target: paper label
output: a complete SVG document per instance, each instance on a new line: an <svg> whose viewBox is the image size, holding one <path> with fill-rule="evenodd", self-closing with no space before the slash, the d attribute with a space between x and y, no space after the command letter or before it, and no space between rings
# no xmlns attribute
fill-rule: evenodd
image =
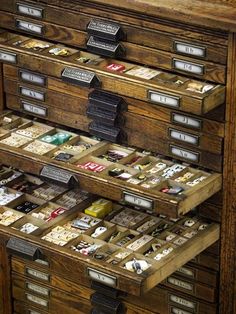
<svg viewBox="0 0 236 314"><path fill-rule="evenodd" d="M186 72L195 74L199 75L203 75L204 73L204 65L192 63L182 60L177 59L173 59L173 68L176 69Z"/></svg>
<svg viewBox="0 0 236 314"><path fill-rule="evenodd" d="M20 94L23 96L29 97L40 101L44 101L45 100L45 96L43 92L34 90L24 87L20 87Z"/></svg>
<svg viewBox="0 0 236 314"><path fill-rule="evenodd" d="M181 288L189 291L193 291L193 285L187 282L177 279L173 277L168 277L167 280L167 282L175 286L177 286Z"/></svg>
<svg viewBox="0 0 236 314"><path fill-rule="evenodd" d="M181 53L188 55L191 55L203 58L204 57L206 56L206 49L205 47L197 46L186 43L175 41L174 44L175 51Z"/></svg>
<svg viewBox="0 0 236 314"><path fill-rule="evenodd" d="M171 307L170 312L170 314L193 314L189 312L175 307Z"/></svg>
<svg viewBox="0 0 236 314"><path fill-rule="evenodd" d="M192 278L196 278L195 277L194 271L193 271L189 269L184 267L180 267L177 271L177 272L185 275Z"/></svg>
<svg viewBox="0 0 236 314"><path fill-rule="evenodd" d="M45 281L49 281L49 274L44 273L40 271L30 268L26 267L26 274L27 274L34 277L38 278Z"/></svg>
<svg viewBox="0 0 236 314"><path fill-rule="evenodd" d="M45 296L49 296L49 289L42 287L32 283L26 283L26 286L28 289L43 295Z"/></svg>
<svg viewBox="0 0 236 314"><path fill-rule="evenodd" d="M173 155L186 159L190 161L197 162L199 161L199 153L197 153L185 150L185 149L171 145L170 146L170 151Z"/></svg>
<svg viewBox="0 0 236 314"><path fill-rule="evenodd" d="M16 54L15 54L8 52L0 50L0 61L14 63L16 63Z"/></svg>
<svg viewBox="0 0 236 314"><path fill-rule="evenodd" d="M36 259L35 262L42 265L49 266L49 262L39 259Z"/></svg>
<svg viewBox="0 0 236 314"><path fill-rule="evenodd" d="M47 108L37 105L33 104L23 101L21 102L22 104L22 109L25 111L41 116L46 117L47 115Z"/></svg>
<svg viewBox="0 0 236 314"><path fill-rule="evenodd" d="M25 71L20 71L20 78L24 81L25 81L29 82L33 84L36 84L44 86L46 81L45 77L41 76L37 74Z"/></svg>
<svg viewBox="0 0 236 314"><path fill-rule="evenodd" d="M187 133L173 129L169 129L169 134L170 138L184 142L195 145L198 145L199 141L199 137L194 135L191 135Z"/></svg>
<svg viewBox="0 0 236 314"><path fill-rule="evenodd" d="M38 304L42 306L47 307L48 305L48 301L45 300L33 295L26 293L26 299L30 301Z"/></svg>
<svg viewBox="0 0 236 314"><path fill-rule="evenodd" d="M179 97L173 96L166 94L154 91L149 90L148 93L148 98L151 102L161 104L170 107L176 107L176 108L180 106L180 99Z"/></svg>
<svg viewBox="0 0 236 314"><path fill-rule="evenodd" d="M25 4L17 3L17 12L23 14L38 18L42 18L43 16L43 9L41 8L36 7L27 5Z"/></svg>
<svg viewBox="0 0 236 314"><path fill-rule="evenodd" d="M151 210L153 210L153 206L154 204L153 200L128 192L124 191L123 194L123 200L127 203L136 206L146 209Z"/></svg>
<svg viewBox="0 0 236 314"><path fill-rule="evenodd" d="M186 307L192 309L196 310L197 306L198 305L194 302L190 301L178 296L174 295L170 294L172 295L169 295L170 301Z"/></svg>
<svg viewBox="0 0 236 314"><path fill-rule="evenodd" d="M117 278L114 276L109 275L105 273L101 272L91 268L88 268L88 275L92 280L97 281L109 286L116 287L117 283Z"/></svg>
<svg viewBox="0 0 236 314"><path fill-rule="evenodd" d="M43 26L38 24L36 24L26 21L17 19L16 22L16 27L19 29L26 31L35 33L40 34L42 35L43 31Z"/></svg>
<svg viewBox="0 0 236 314"><path fill-rule="evenodd" d="M179 114L175 113L172 113L172 121L175 123L179 124L192 128L197 129L201 129L201 120L184 115Z"/></svg>

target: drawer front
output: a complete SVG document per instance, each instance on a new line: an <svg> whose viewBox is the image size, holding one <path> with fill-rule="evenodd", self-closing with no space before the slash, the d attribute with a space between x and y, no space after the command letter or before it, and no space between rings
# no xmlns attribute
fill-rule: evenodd
<svg viewBox="0 0 236 314"><path fill-rule="evenodd" d="M103 10L96 11L80 5L80 10L76 12L63 8L40 4L36 5L29 1L17 1L13 0L8 3L5 0L1 2L0 9L6 11L34 19L61 25L81 30L85 32L92 33L105 39L112 38L112 31L110 29L114 25L119 27L121 36L113 35L113 40L124 40L127 42L142 45L148 47L176 53L181 55L185 55L196 58L212 61L217 63L226 64L227 49L226 46L227 39L215 37L205 33L199 33L189 30L188 34L178 27L174 28L170 26L145 22L147 26L142 28L138 25L139 21L131 17L126 17L110 11L106 12L107 19L103 18L104 14ZM94 15L86 14L86 10L94 13ZM220 38L223 45L220 47ZM110 23L112 19L114 22ZM63 10L63 16L61 13Z"/></svg>
<svg viewBox="0 0 236 314"><path fill-rule="evenodd" d="M66 68L61 62L61 58L45 58L46 53L34 54L22 49L17 51L11 46L7 46L1 45L3 49L0 55L1 59L7 62L15 62L21 67L25 67L30 70L35 71L39 71L39 69L44 69L43 74L53 76L59 78L68 83L72 83L83 86L91 87L95 87L99 85L105 90L128 96L155 104L165 106L174 109L179 109L201 114L205 113L209 111L223 103L225 99L225 87L217 85L209 85L180 77L174 78L181 82L182 87L178 88L178 83L173 84L170 79L168 83L164 84L157 80L150 80L144 84L144 80L137 78L138 73L145 70L138 68L134 69L132 64L126 67L131 69L125 73L130 73L130 75L123 74L122 76L117 73L109 71L105 71L107 66L109 66L109 62L105 61L93 68L93 73L90 67L84 64L79 67L77 62L73 61L73 53L69 58L71 61ZM145 75L149 78L158 75L162 77L165 83L167 73L156 74L159 72L148 71ZM212 90L203 92L197 91L197 89L203 90L208 87ZM195 111L190 110L195 107ZM194 87L195 92L191 91ZM54 61L58 62L55 65ZM169 88L165 87L169 85Z"/></svg>
<svg viewBox="0 0 236 314"><path fill-rule="evenodd" d="M41 309L39 309L33 305L30 305L23 302L22 301L14 300L13 306L14 306L15 313L20 314L49 314L49 312L44 311Z"/></svg>

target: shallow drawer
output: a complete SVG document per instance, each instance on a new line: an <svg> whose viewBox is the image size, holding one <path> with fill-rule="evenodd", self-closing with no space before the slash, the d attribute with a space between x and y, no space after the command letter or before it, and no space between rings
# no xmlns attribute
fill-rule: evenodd
<svg viewBox="0 0 236 314"><path fill-rule="evenodd" d="M122 65L119 60L118 63L128 69L125 73L120 73L116 71L109 71L109 66L116 66L116 60L100 60L98 65L94 65L90 66L84 63L78 65L75 59L78 58L79 52L69 48L65 51L69 53L69 57L53 56L49 53L51 47L47 47L45 51L38 52L34 50L22 47L22 45L28 46L33 44L25 41L29 38L24 37L14 38L12 34L8 33L4 34L1 38L0 52L2 61L11 63L33 71L40 71L41 73L59 78L66 82L89 88L100 87L105 90L124 95L152 103L158 105L163 105L169 108L192 112L191 108L195 107L194 113L203 114L224 103L225 97L225 86L203 83L175 75L145 68L128 64Z"/></svg>
<svg viewBox="0 0 236 314"><path fill-rule="evenodd" d="M54 274L63 274L63 277L83 283L87 285L90 279L101 282L104 284L125 292L135 295L140 295L147 292L194 257L213 243L219 238L219 226L215 224L208 225L205 230L200 231L190 239L186 241L186 237L190 234L196 233L196 229L189 228L182 230L183 225L193 223L198 228L202 229L202 224L196 220L186 219L174 224L169 223L169 228L165 229L159 236L155 238L147 234L143 235L133 231L124 231L123 237L130 232L136 235L129 245L122 248L114 243L109 245L105 240L105 233L102 241L102 238L95 239L88 235L82 235L78 236L73 240L62 246L53 244L47 240L51 231L64 225L68 225L76 217L74 213L73 216L63 218L60 222L46 230L39 231L37 236L28 236L28 241L22 239L22 235L19 231L9 228L3 228L6 233L11 237L7 245L8 252L14 256L20 256L26 259L42 259L47 261L49 266L43 265L44 270L38 270L37 265L41 265L36 262L34 266L27 266L14 260L12 262L12 270L45 283L50 284ZM81 243L81 241L86 241L91 244L100 245L95 255L90 257L80 253L75 252L73 248ZM108 228L106 237L110 238L109 234L113 231L112 222L119 217L114 216L112 220L103 222L103 226L112 225ZM148 229L150 235L157 231L164 222L168 224L167 220L160 220L158 224ZM160 248L155 252L150 252L154 245L159 245ZM177 236L179 230L183 231L182 236ZM103 257L97 260L96 254ZM145 252L149 252L147 256L144 256ZM77 265L76 270L74 267L75 262ZM122 212L124 216L127 210ZM135 265L137 259L139 265ZM149 215L146 219L150 219ZM149 224L149 220L145 224Z"/></svg>
<svg viewBox="0 0 236 314"><path fill-rule="evenodd" d="M17 1L13 0L9 1L5 0L1 2L0 9L34 19L38 22L43 21L78 29L86 33L89 27L91 32L102 38L118 41L123 41L162 50L186 55L197 58L225 64L227 55L227 36L221 33L215 34L202 30L202 32L190 29L186 33L186 27L181 29L176 23L175 27L170 25L145 21L142 25L140 20L134 17L126 15L126 12L115 13L114 10L107 11L107 6L105 13L101 8L98 10L79 4L76 7L77 12L73 11L68 8L60 8L61 3L57 7L49 5L45 6L42 2L37 4L31 1ZM114 34L115 30L118 33ZM90 27L87 26L91 23Z"/></svg>
<svg viewBox="0 0 236 314"><path fill-rule="evenodd" d="M67 28L47 22L40 22L24 17L0 11L0 27L6 27L16 31L20 31L24 33L31 34L51 40L55 40L57 36L57 41L80 48L87 49L92 52L110 57L119 57L124 55L124 59L131 61L145 64L151 66L155 65L158 68L163 69L196 77L196 78L221 83L225 83L226 77L226 70L225 66L213 63L203 60L198 60L190 58L187 56L178 56L177 54L161 51L130 43L125 42L119 43L107 43L98 38L92 36L88 37L86 33L71 28ZM174 46L178 48L178 44ZM65 37L65 32L68 35ZM106 48L110 45L109 49Z"/></svg>
<svg viewBox="0 0 236 314"><path fill-rule="evenodd" d="M141 116L141 115L129 112L125 112L123 115L124 119L124 124L122 127L125 132L127 128L127 132L131 138L128 142L128 144L132 143L132 137L133 133L137 133L137 136L141 137L141 133L147 142L149 138L153 141L158 138L156 151L160 150L162 153L163 149L158 149L158 143L159 139L173 141L177 142L183 146L191 147L215 154L222 154L222 148L223 142L222 138L200 133L201 132L192 132L189 130L176 125L168 124L164 123L161 121L146 117ZM51 107L63 110L72 112L79 116L82 115L81 120L81 130L88 131L88 126L84 127L83 121L86 120L86 114L88 103L88 98L78 97L71 97L63 92L65 91L61 89L61 93L51 89L43 89L31 84L27 84L20 81L5 78L4 83L4 89L5 93L13 95L33 101L38 101L43 105L50 108ZM78 126L80 126L80 121L78 118ZM71 125L69 120L67 125ZM215 163L214 156L213 158L213 163ZM20 99L14 103L20 102ZM88 124L91 122L88 118ZM165 153L168 154L168 148ZM142 147L141 144L136 146ZM24 110L24 106L20 109ZM208 160L211 158L208 155ZM6 104L8 108L8 101ZM150 144L150 150L152 150L151 146ZM58 113L57 116L61 117ZM140 122L142 118L142 124Z"/></svg>
<svg viewBox="0 0 236 314"><path fill-rule="evenodd" d="M39 155L24 149L26 144L18 148L10 146L8 142L10 138L8 133L0 142L0 155L8 164L39 175L43 169L50 175L52 168L55 173L54 179L61 180L63 170L71 177L77 177L82 188L92 193L97 194L112 199L125 202L152 211L157 211L169 215L179 215L187 212L207 199L221 189L221 175L173 162L160 157L148 156L134 149L103 141L87 150L83 155L76 156L66 163L53 159L54 155L50 152L43 155ZM123 158L109 161L103 156L112 149L118 150L122 154ZM95 165L99 167L99 171L86 167L89 165ZM79 140L75 133L71 141ZM150 176L154 175L155 178L154 183ZM174 190L168 190L171 186ZM33 167L31 161L34 160ZM140 179L140 175L145 176ZM114 171L117 168L119 172ZM105 188L109 186L109 190Z"/></svg>

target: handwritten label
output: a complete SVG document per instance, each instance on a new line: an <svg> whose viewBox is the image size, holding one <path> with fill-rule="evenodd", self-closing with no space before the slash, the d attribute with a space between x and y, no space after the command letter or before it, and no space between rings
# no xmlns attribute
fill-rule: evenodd
<svg viewBox="0 0 236 314"><path fill-rule="evenodd" d="M62 80L64 81L78 85L89 87L93 87L98 86L100 82L95 73L91 71L75 68L70 68L68 67L64 69L62 73Z"/></svg>
<svg viewBox="0 0 236 314"><path fill-rule="evenodd" d="M173 129L170 128L169 130L169 134L170 138L184 142L195 145L198 145L199 141L199 137L194 135L191 135L187 133Z"/></svg>
<svg viewBox="0 0 236 314"><path fill-rule="evenodd" d="M96 270L88 267L87 269L88 273L88 275L92 280L97 281L109 286L116 287L117 283L117 278L114 276L112 276L102 272Z"/></svg>
<svg viewBox="0 0 236 314"><path fill-rule="evenodd" d="M203 75L204 73L204 65L192 63L182 60L173 58L175 59L172 60L173 64L173 68L176 69L186 72L195 74L199 75Z"/></svg>
<svg viewBox="0 0 236 314"><path fill-rule="evenodd" d="M49 296L49 289L45 288L41 286L35 285L37 284L30 283L26 283L26 285L27 289L31 290L45 296Z"/></svg>
<svg viewBox="0 0 236 314"><path fill-rule="evenodd" d="M26 299L30 301L38 304L42 306L47 307L48 305L48 301L45 300L31 294L26 293Z"/></svg>
<svg viewBox="0 0 236 314"><path fill-rule="evenodd" d="M153 200L128 192L124 191L123 194L123 200L127 203L136 206L146 209L151 210L153 210L153 206L154 204Z"/></svg>
<svg viewBox="0 0 236 314"><path fill-rule="evenodd" d="M31 275L29 276L35 277L37 278L48 282L49 280L49 276L50 278L49 274L44 273L40 271L30 268L26 267L26 274Z"/></svg>
<svg viewBox="0 0 236 314"><path fill-rule="evenodd" d="M185 115L174 113L172 113L172 122L175 123L186 126L187 127L197 129L201 129L202 121L198 119L190 117Z"/></svg>
<svg viewBox="0 0 236 314"><path fill-rule="evenodd" d="M181 288L189 291L193 291L194 287L193 285L187 282L177 279L173 277L168 277L167 280L167 282L175 286L177 286Z"/></svg>
<svg viewBox="0 0 236 314"><path fill-rule="evenodd" d="M172 295L169 295L169 297L170 301L186 307L192 309L194 309L196 312L197 306L198 305L194 302L192 302L181 297L174 295L170 294Z"/></svg>
<svg viewBox="0 0 236 314"><path fill-rule="evenodd" d="M44 101L45 99L45 94L43 92L34 90L24 87L20 87L20 94L23 96L29 97L40 101Z"/></svg>
<svg viewBox="0 0 236 314"><path fill-rule="evenodd" d="M43 9L38 7L30 6L25 4L19 3L16 4L17 8L17 12L22 14L31 16L37 18L42 18L43 16Z"/></svg>
<svg viewBox="0 0 236 314"><path fill-rule="evenodd" d="M174 49L175 51L180 53L183 54L196 56L202 58L204 58L206 55L206 48L204 47L199 46L190 44L177 41L175 41L174 44Z"/></svg>
<svg viewBox="0 0 236 314"><path fill-rule="evenodd" d="M0 50L0 61L12 63L16 63L17 57L15 56L17 55L6 51Z"/></svg>
<svg viewBox="0 0 236 314"><path fill-rule="evenodd" d="M39 34L41 34L42 36L43 32L43 25L36 24L26 21L17 19L16 22L16 27L19 29L29 32Z"/></svg>
<svg viewBox="0 0 236 314"><path fill-rule="evenodd" d="M45 77L31 72L20 70L20 76L21 80L32 83L33 84L35 84L44 86L46 83L46 79Z"/></svg>
<svg viewBox="0 0 236 314"><path fill-rule="evenodd" d="M47 179L51 179L60 183L68 184L72 183L74 183L70 181L76 181L76 179L73 174L68 171L51 166L44 166L40 174L41 176Z"/></svg>
<svg viewBox="0 0 236 314"><path fill-rule="evenodd" d="M170 145L170 151L172 154L173 155L189 160L195 162L199 162L199 153L189 151L182 148L176 146Z"/></svg>
<svg viewBox="0 0 236 314"><path fill-rule="evenodd" d="M40 116L46 117L47 115L47 108L37 105L33 104L23 101L21 102L22 108L23 110Z"/></svg>
<svg viewBox="0 0 236 314"><path fill-rule="evenodd" d="M195 278L195 274L194 271L191 270L185 267L180 267L177 271L177 273L180 273L192 278Z"/></svg>
<svg viewBox="0 0 236 314"><path fill-rule="evenodd" d="M161 104L170 107L176 107L176 108L180 106L180 98L176 96L173 96L166 94L154 91L149 90L148 93L148 98L151 102Z"/></svg>
<svg viewBox="0 0 236 314"><path fill-rule="evenodd" d="M191 314L191 313L182 309L177 308L175 307L171 307L170 312L170 314Z"/></svg>
<svg viewBox="0 0 236 314"><path fill-rule="evenodd" d="M16 238L10 238L8 242L6 247L8 251L12 254L22 257L26 259L33 260L38 259L41 254L41 253L38 247L32 244L27 241Z"/></svg>

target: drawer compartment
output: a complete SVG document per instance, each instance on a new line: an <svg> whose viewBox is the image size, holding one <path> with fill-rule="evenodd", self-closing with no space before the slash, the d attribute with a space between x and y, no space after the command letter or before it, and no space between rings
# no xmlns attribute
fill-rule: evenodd
<svg viewBox="0 0 236 314"><path fill-rule="evenodd" d="M97 55L97 61L92 59L90 63L83 63L78 66L78 59L79 51L59 46L55 46L51 47L49 43L32 40L27 41L27 37L14 38L11 33L4 34L0 47L1 57L2 61L14 63L29 70L42 72L42 74L56 77L70 84L75 84L91 88L96 87L98 83L102 89L155 104L165 106L172 109L177 109L202 114L207 112L215 108L224 102L225 98L225 87L223 86L198 82L184 77L171 74L144 67L136 66L133 64L123 63L126 69L125 73L109 70L109 66L122 63L122 62L114 60L101 60ZM55 54L64 54L64 56L53 56ZM46 51L38 52L37 49ZM32 45L37 47L32 49ZM191 110L195 107L195 111ZM67 61L66 63L61 60Z"/></svg>

